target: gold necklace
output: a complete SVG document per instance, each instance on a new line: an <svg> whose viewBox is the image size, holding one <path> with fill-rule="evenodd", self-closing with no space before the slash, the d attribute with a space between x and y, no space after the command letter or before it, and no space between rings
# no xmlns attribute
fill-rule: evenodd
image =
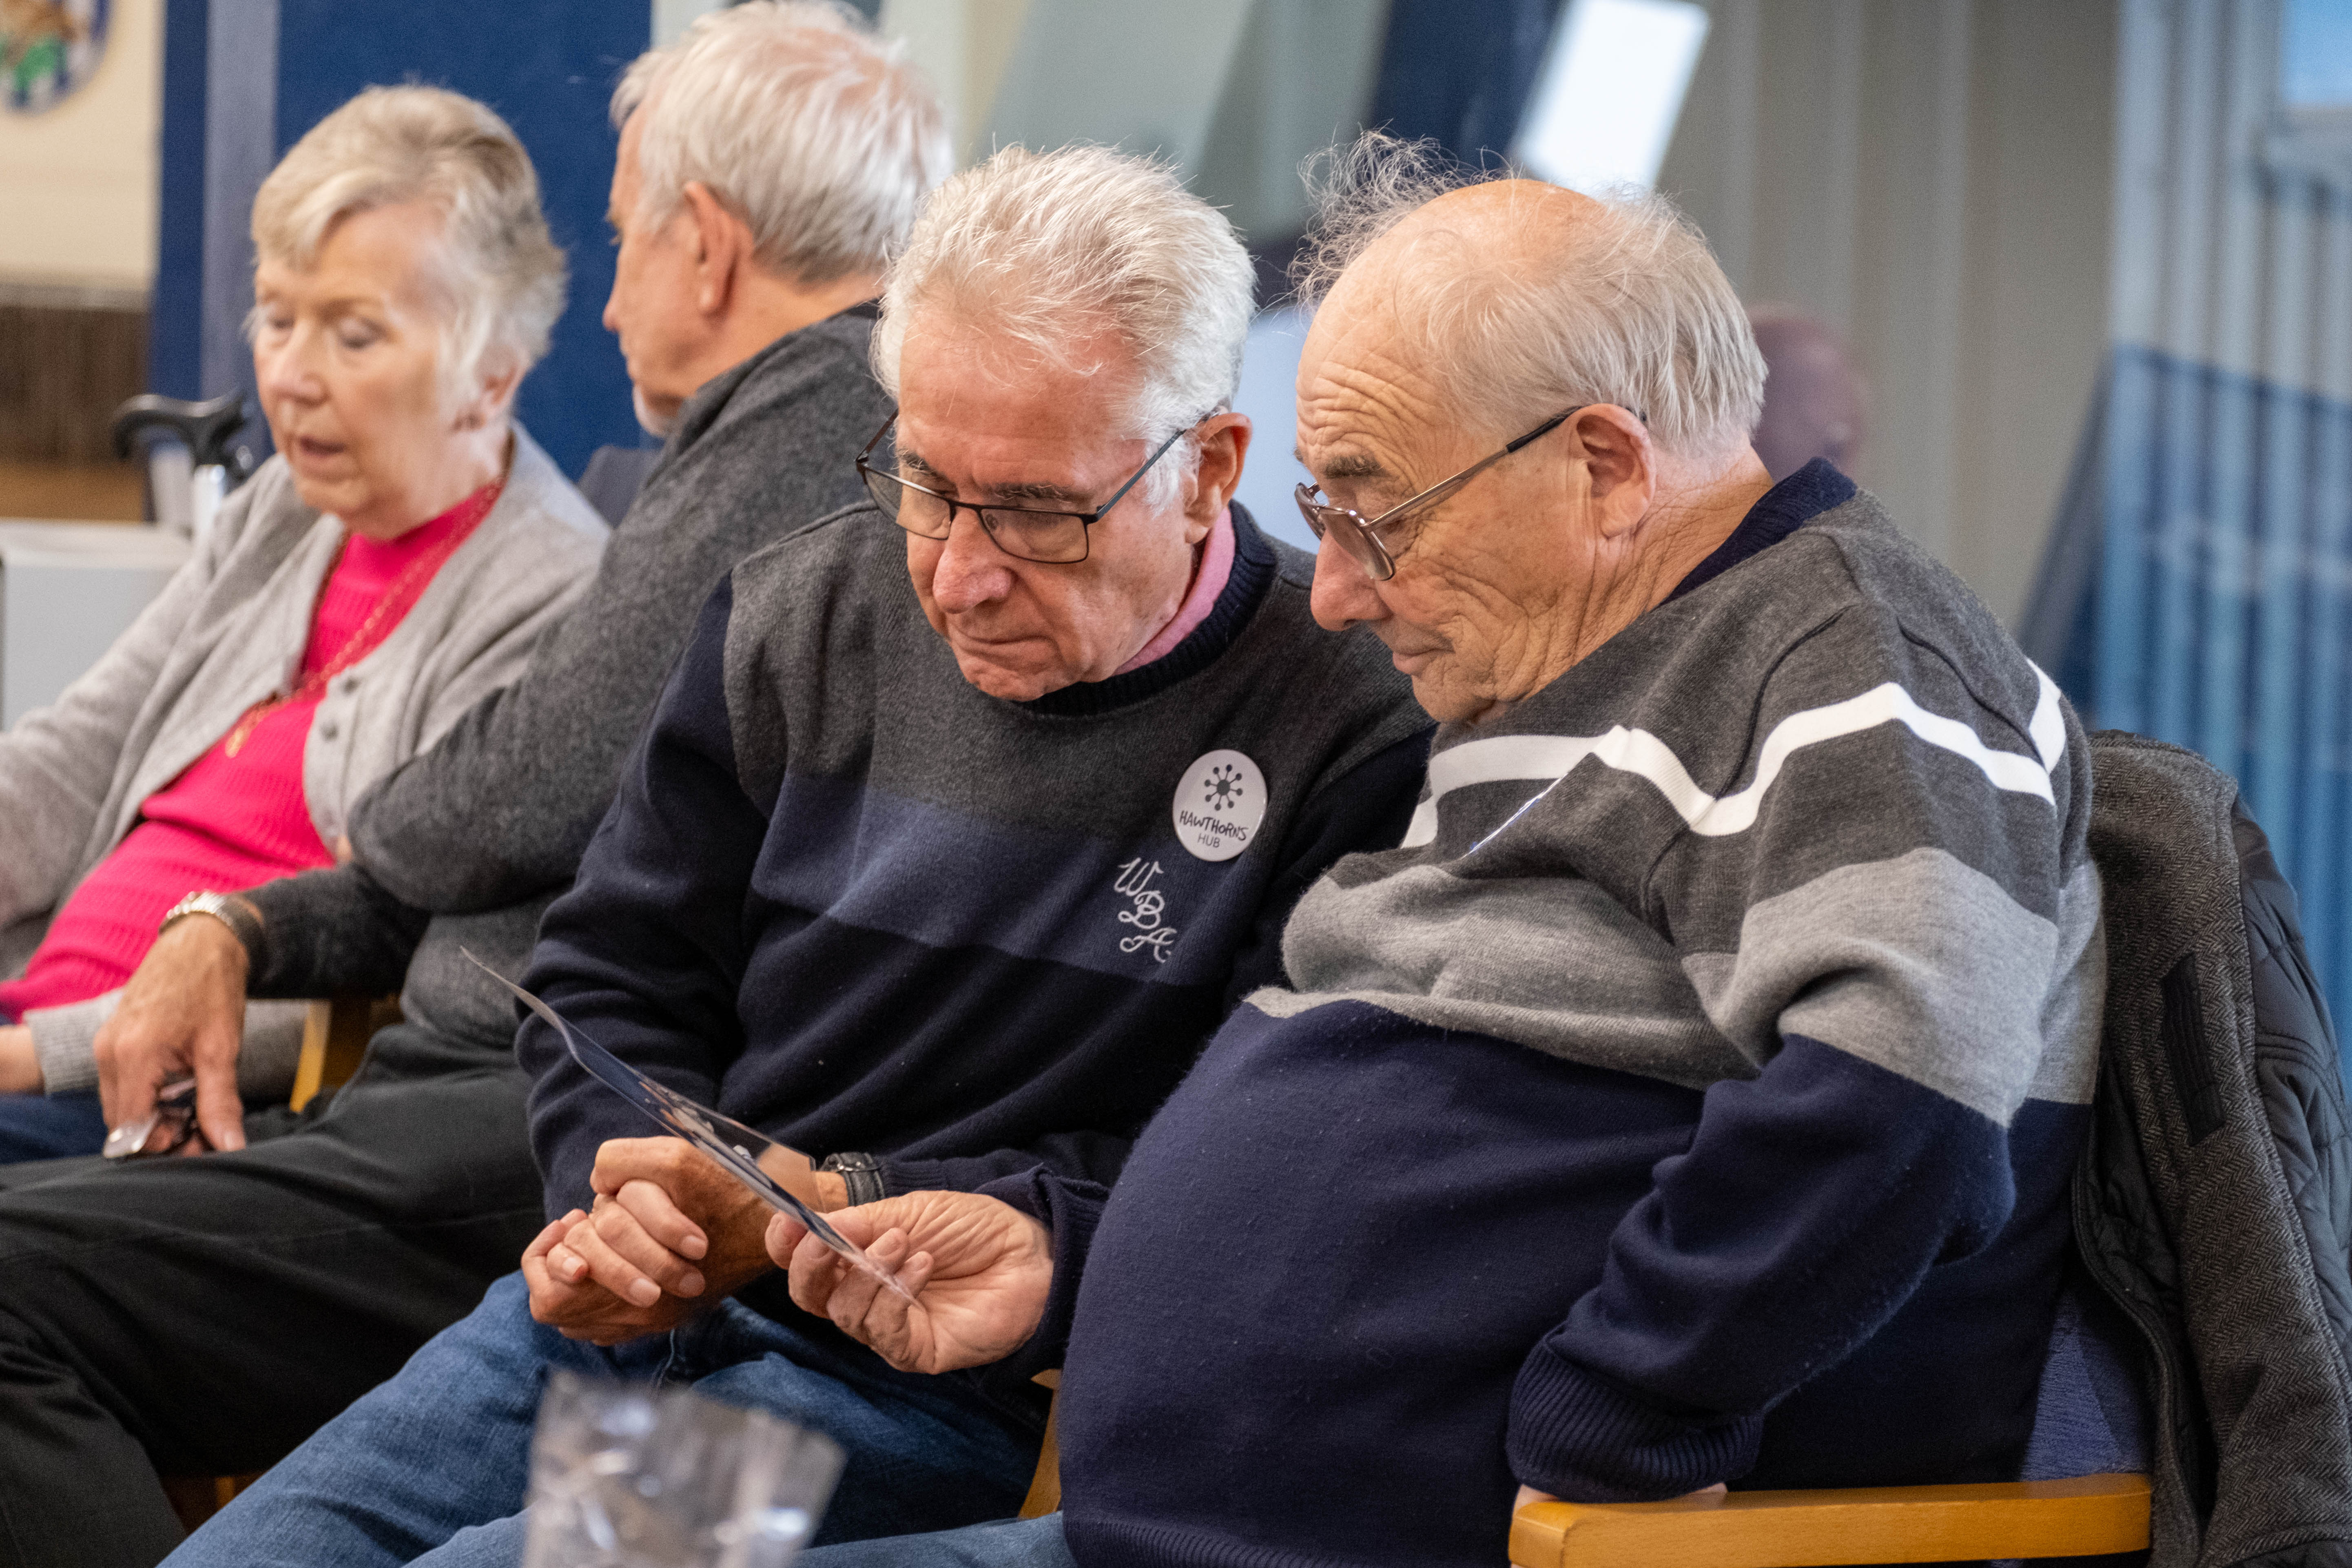
<svg viewBox="0 0 2352 1568"><path fill-rule="evenodd" d="M421 577L429 578L453 554L488 514L502 492L504 480L501 477L461 504L466 512L440 542L410 563L384 590L368 614L323 668L304 674L291 690L268 697L246 710L225 738L226 755L236 757L261 722L279 709L320 697L333 679L373 650L372 638L383 619ZM321 586L321 596L350 542L348 532Z"/></svg>

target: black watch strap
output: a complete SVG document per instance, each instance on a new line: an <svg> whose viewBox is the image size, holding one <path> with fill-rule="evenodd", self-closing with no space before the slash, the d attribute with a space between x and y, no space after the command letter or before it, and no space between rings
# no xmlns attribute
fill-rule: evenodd
<svg viewBox="0 0 2352 1568"><path fill-rule="evenodd" d="M858 1152L831 1154L820 1163L817 1169L843 1175L848 1206L857 1206L881 1200L886 1194L879 1159L872 1154Z"/></svg>

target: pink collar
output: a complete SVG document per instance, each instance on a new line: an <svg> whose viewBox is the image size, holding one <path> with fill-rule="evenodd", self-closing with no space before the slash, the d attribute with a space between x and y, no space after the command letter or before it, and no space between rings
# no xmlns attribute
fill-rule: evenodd
<svg viewBox="0 0 2352 1568"><path fill-rule="evenodd" d="M1209 616L1227 582L1234 556L1235 540L1229 509L1222 511L1201 549L1191 587L1172 617L1137 654L1113 673L1120 676L1154 662L1174 649Z"/></svg>

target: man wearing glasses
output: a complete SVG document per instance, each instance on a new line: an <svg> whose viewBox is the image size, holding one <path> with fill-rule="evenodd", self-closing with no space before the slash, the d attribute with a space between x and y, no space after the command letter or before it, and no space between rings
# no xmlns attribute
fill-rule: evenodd
<svg viewBox="0 0 2352 1568"><path fill-rule="evenodd" d="M1039 1167L1103 1184L1237 999L1282 977L1279 930L1297 895L1341 854L1395 843L1418 795L1427 724L1375 638L1314 626L1309 560L1266 540L1232 501L1251 431L1229 408L1252 305L1253 269L1228 224L1161 167L1098 149L1007 151L945 184L928 205L887 279L873 361L898 411L854 460L869 496L748 559L720 582L669 679L572 891L548 910L525 984L635 1069L804 1152L770 1167L807 1203L827 1211L913 1191L969 1189ZM280 1465L184 1547L175 1563L520 1562L531 1417L547 1371L684 1380L826 1432L848 1452L823 1538L852 1540L989 1519L1018 1502L1037 1458L1045 1395L905 1373L791 1304L762 1245L767 1209L742 1187L575 1066L552 1030L528 1023L518 1039L551 1223L478 1310Z"/></svg>
<svg viewBox="0 0 2352 1568"><path fill-rule="evenodd" d="M1725 1490L2053 1479L2141 1466L2127 1350L2065 1307L2072 1175L2088 1123L2105 974L2084 736L2063 700L1972 595L1824 460L1774 483L1752 447L1764 371L1737 296L1696 233L1659 198L1591 198L1519 179L1468 180L1378 134L1348 152L1302 268L1320 304L1302 347L1297 428L1323 624L1372 628L1436 719L1427 796L1398 847L1341 861L1298 901L1285 933L1286 981L1244 1000L1138 1142L1111 1193L1043 1167L981 1192L914 1192L835 1217L907 1293L881 1293L779 1215L772 1238L798 1300L905 1366L997 1379L1061 1369L1059 1515L811 1551L801 1568L1484 1568L1507 1561L1515 1509L1545 1501L1638 1502Z"/></svg>

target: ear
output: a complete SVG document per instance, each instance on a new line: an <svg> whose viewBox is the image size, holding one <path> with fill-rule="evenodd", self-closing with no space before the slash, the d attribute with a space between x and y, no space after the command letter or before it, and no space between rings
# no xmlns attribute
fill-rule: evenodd
<svg viewBox="0 0 2352 1568"><path fill-rule="evenodd" d="M723 315L730 303L740 272L752 263L752 237L747 224L701 182L688 182L683 189L684 215L690 222L689 238L694 247L698 309L707 317Z"/></svg>
<svg viewBox="0 0 2352 1568"><path fill-rule="evenodd" d="M1252 424L1247 416L1230 412L1213 416L1197 427L1198 460L1184 503L1188 543L1197 543L1207 535L1237 490L1252 434Z"/></svg>
<svg viewBox="0 0 2352 1568"><path fill-rule="evenodd" d="M509 362L494 372L478 373L473 395L460 406L456 427L465 430L479 429L507 417L523 374L520 367Z"/></svg>
<svg viewBox="0 0 2352 1568"><path fill-rule="evenodd" d="M1617 539L1631 531L1649 511L1658 481L1658 457L1646 427L1627 410L1613 405L1596 405L1580 411L1570 422L1589 479L1591 503L1597 512L1599 531L1603 538Z"/></svg>

